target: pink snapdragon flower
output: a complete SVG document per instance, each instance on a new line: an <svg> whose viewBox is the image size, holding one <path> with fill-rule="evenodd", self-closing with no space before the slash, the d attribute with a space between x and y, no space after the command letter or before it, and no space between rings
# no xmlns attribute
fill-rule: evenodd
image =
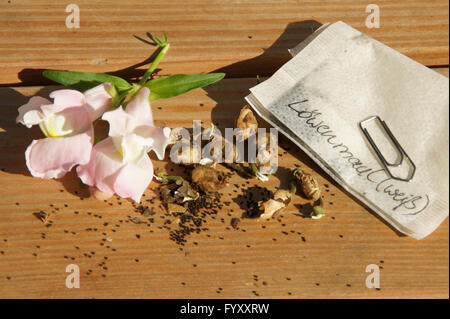
<svg viewBox="0 0 450 319"><path fill-rule="evenodd" d="M21 123L29 128L34 125L39 125L46 138L32 141L25 153L27 167L33 176L47 179L54 178L61 178L77 164L86 164L90 158L93 141L93 129L92 122L99 117L111 106L112 98L110 93L111 83L104 83L82 93L75 90L64 89L51 92L49 96L53 99L53 103L46 99L38 96L32 97L29 102L18 109L19 114L16 119L16 123Z"/></svg>
<svg viewBox="0 0 450 319"><path fill-rule="evenodd" d="M88 163L77 167L77 174L83 182L104 195L116 194L124 198L132 198L135 202L140 202L141 196L152 180L153 174L153 166L147 153L153 150L161 161L164 157L165 148L169 143L170 128L154 127L149 98L150 90L144 86L135 96L124 109L120 107L103 115L102 119L109 122L109 136L95 145Z"/></svg>

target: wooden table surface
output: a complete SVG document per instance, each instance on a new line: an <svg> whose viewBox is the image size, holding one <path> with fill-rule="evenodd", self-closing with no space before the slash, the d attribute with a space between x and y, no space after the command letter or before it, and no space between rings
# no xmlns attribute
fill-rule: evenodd
<svg viewBox="0 0 450 319"><path fill-rule="evenodd" d="M209 72L221 70L227 73L226 79L210 87L193 91L183 96L154 102L153 109L157 125L192 127L192 119L201 119L206 126L212 121L222 128L231 127L249 89L256 84L256 76L269 76L290 58L286 50L296 45L322 23L342 20L416 60L448 76L449 44L449 3L443 0L421 1L377 1L381 11L381 28L368 30L365 26L367 1L290 1L272 0L226 1L154 1L111 1L79 0L75 2L80 8L80 29L67 29L65 3L45 0L1 0L0 5L0 193L0 298L429 298L449 298L449 225L447 220L426 239L419 241L398 234L338 186L302 152L284 138L280 142L279 172L266 183L250 181L234 176L223 192L223 201L231 202L215 216L208 216L204 231L190 236L183 248L170 239L170 233L178 228L173 218L166 215L157 198L159 184L153 181L145 194L143 202L155 207L154 223L136 224L129 219L140 215L130 201L117 198L104 202L89 198L89 191L80 185L73 171L60 180L43 180L31 177L25 166L24 151L32 139L41 138L39 128L28 129L15 123L17 108L35 93L44 96L56 88L40 76L41 70L49 68L113 73L129 78L141 75L145 69L142 65L156 49L148 43L147 31L158 36L164 31L169 35L171 50L161 64L162 74ZM250 193L258 193L257 185L272 189L286 184L285 171L298 163L317 176L323 188L326 216L320 220L303 219L299 213L306 200L299 197L278 217L270 221L242 219L238 230L230 227L230 220L246 212L241 201ZM81 274L80 289L66 289L66 267L69 263L79 265ZM369 263L380 266L380 289L366 289L366 267ZM155 166L174 174L181 169L167 160L153 161ZM41 210L52 212L50 228L45 226L32 214Z"/></svg>

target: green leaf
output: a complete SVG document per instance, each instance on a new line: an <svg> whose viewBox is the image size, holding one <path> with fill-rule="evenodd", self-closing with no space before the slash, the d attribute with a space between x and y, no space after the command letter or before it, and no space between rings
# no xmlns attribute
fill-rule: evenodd
<svg viewBox="0 0 450 319"><path fill-rule="evenodd" d="M154 38L153 36L154 40L159 46L163 46L163 42L157 37L155 35Z"/></svg>
<svg viewBox="0 0 450 319"><path fill-rule="evenodd" d="M43 76L49 79L58 83L72 88L77 90L84 91L91 88L96 86L102 83L109 82L113 84L117 89L120 93L130 89L132 87L130 83L123 79L119 77L107 74L101 73L80 72L70 71L46 70L43 72Z"/></svg>
<svg viewBox="0 0 450 319"><path fill-rule="evenodd" d="M169 76L165 76L148 81L144 86L148 87L151 90L150 101L153 101L162 98L168 98L180 95L194 89L206 86L214 83L224 78L225 74L223 73L210 73L208 74L197 74L187 75L181 74Z"/></svg>

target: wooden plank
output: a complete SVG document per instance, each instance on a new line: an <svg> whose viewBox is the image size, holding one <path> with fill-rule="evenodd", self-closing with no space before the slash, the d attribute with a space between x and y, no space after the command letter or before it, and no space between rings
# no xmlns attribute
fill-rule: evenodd
<svg viewBox="0 0 450 319"><path fill-rule="evenodd" d="M81 0L76 2L80 9L80 29L68 29L65 25L66 17L65 4L46 0L25 0L21 1L3 1L0 5L0 82L7 86L18 83L40 85L47 84L41 76L41 70L46 68L102 72L114 72L127 77L139 76L144 72L138 64L146 60L155 48L135 37L147 39L146 32L159 35L167 31L172 45L170 52L161 65L164 74L208 72L218 70L225 71L229 77L249 77L270 75L290 58L286 50L296 45L322 23L342 20L427 66L448 64L449 27L448 0L387 0L377 1L381 11L381 24L379 29L369 29L365 27L367 1L356 0L336 1L311 0L307 1L290 0L206 1L192 0L187 7L186 1L156 1L146 2L131 0L125 2Z"/></svg>
<svg viewBox="0 0 450 319"><path fill-rule="evenodd" d="M282 137L281 142L278 173L266 183L245 180L234 176L223 192L223 201L231 202L216 215L206 216L205 231L189 236L186 245L181 247L169 239L170 232L177 228L174 218L166 216L155 199L155 223L136 225L129 221L130 217L139 216L130 201L116 198L103 203L88 197L88 191L80 186L73 172L60 180L43 180L30 177L25 166L23 152L33 138L40 138L39 129L28 129L14 123L18 107L34 94L45 96L57 87L27 87L23 88L0 88L0 222L0 297L5 298L283 298L449 298L449 227L448 220L426 239L419 241L398 234L358 203L332 181L298 149ZM204 90L197 90L176 98L158 101L152 105L157 125L192 127L192 119L202 119L206 127L212 120L222 127L232 124L254 79L228 79ZM307 201L299 197L276 219L269 221L241 219L240 229L234 230L230 225L231 218L238 217L244 212L241 202L258 185L272 190L286 183L286 169L301 164L318 178L323 188L326 216L318 221L299 217L299 210ZM381 267L381 290L367 289L365 267L375 263ZM81 271L81 289L68 289L65 285L67 264L77 264ZM41 210L52 212L52 226L47 228L32 214ZM175 174L182 170L166 160L153 162L155 166ZM158 183L152 181L144 200L157 198ZM436 70L443 74L449 74L446 68ZM163 224L170 219L172 224Z"/></svg>

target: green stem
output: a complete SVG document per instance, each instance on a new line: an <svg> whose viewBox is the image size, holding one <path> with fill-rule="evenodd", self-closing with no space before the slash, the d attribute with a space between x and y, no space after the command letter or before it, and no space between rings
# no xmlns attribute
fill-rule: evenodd
<svg viewBox="0 0 450 319"><path fill-rule="evenodd" d="M295 195L297 191L297 180L294 174L295 170L296 169L291 169L289 173L288 182L289 180L289 189L292 194Z"/></svg>
<svg viewBox="0 0 450 319"><path fill-rule="evenodd" d="M254 175L254 176L258 175L256 174L260 172L259 171L255 164L252 163L250 166L250 168L252 172Z"/></svg>
<svg viewBox="0 0 450 319"><path fill-rule="evenodd" d="M321 219L325 214L322 207L320 206L314 206L313 209L313 214L311 216L312 219Z"/></svg>
<svg viewBox="0 0 450 319"><path fill-rule="evenodd" d="M170 44L168 43L163 43L163 44L160 51L156 57L147 71L146 71L141 80L139 83L141 86L145 84L149 77L156 69L158 65L162 59L166 54L170 47Z"/></svg>
<svg viewBox="0 0 450 319"><path fill-rule="evenodd" d="M233 170L234 170L246 178L253 178L254 176L252 172L248 169L245 168L239 164L231 163L223 163L223 165Z"/></svg>
<svg viewBox="0 0 450 319"><path fill-rule="evenodd" d="M158 173L154 174L161 179L162 179L166 182L171 182L184 181L184 179L180 176L176 176L166 175L162 172L158 172Z"/></svg>

